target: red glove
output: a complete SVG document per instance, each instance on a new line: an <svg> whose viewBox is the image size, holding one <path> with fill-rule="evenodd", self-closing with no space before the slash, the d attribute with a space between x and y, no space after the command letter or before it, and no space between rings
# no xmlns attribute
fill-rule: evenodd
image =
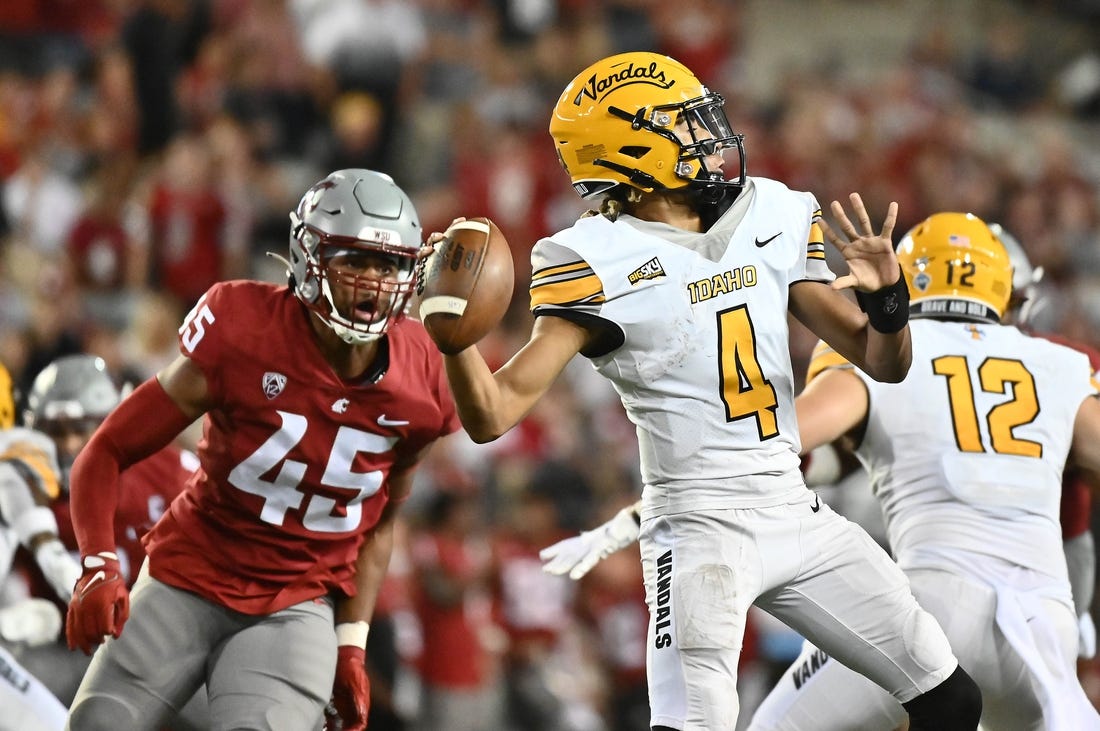
<svg viewBox="0 0 1100 731"><path fill-rule="evenodd" d="M370 702L370 685L365 665L365 649L356 645L339 645L333 694L333 703L343 723L342 731L364 731L367 726Z"/></svg>
<svg viewBox="0 0 1100 731"><path fill-rule="evenodd" d="M87 655L91 655L95 647L103 642L108 633L118 639L129 614L129 594L122 576L117 555L109 551L96 554L84 556L81 562L83 572L73 591L66 619L66 633L68 648L72 650L78 647Z"/></svg>

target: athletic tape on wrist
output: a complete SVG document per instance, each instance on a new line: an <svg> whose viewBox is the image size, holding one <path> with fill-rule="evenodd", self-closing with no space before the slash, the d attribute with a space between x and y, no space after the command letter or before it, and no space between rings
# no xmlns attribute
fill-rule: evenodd
<svg viewBox="0 0 1100 731"><path fill-rule="evenodd" d="M365 650L369 629L369 623L365 621L340 623L335 626L337 641L338 646L352 645Z"/></svg>
<svg viewBox="0 0 1100 731"><path fill-rule="evenodd" d="M871 327L877 331L886 334L898 332L906 326L909 318L909 294L904 275L899 268L899 279L895 283L869 293L856 290L855 295L861 310L867 314Z"/></svg>

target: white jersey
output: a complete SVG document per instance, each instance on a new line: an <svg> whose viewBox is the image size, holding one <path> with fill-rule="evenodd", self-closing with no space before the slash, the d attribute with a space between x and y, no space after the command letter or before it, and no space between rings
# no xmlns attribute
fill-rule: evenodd
<svg viewBox="0 0 1100 731"><path fill-rule="evenodd" d="M1024 334L1012 326L917 319L912 321L913 363L905 380L899 384L881 384L857 371L870 395L868 425L857 455L869 472L872 486L883 507L890 544L902 569L927 568L972 571L975 555L1031 569L1060 583L1068 582L1059 521L1062 470L1071 445L1076 414L1083 400L1098 393L1087 356L1078 351Z"/></svg>
<svg viewBox="0 0 1100 731"><path fill-rule="evenodd" d="M600 215L583 218L572 227L537 243L532 253L532 308L537 315L554 314L603 327L606 335L588 355L596 369L611 381L638 433L644 491L643 516L700 509L779 505L805 489L799 470L799 442L793 404L793 380L787 320L788 286L802 280L830 281L835 277L826 265L819 206L811 194L792 191L776 181L756 178L727 212L706 233L693 233L623 215L615 223Z"/></svg>

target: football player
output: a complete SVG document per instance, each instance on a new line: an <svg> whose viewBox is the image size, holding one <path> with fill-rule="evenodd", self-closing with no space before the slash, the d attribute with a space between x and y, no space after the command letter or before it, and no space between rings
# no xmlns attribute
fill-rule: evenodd
<svg viewBox="0 0 1100 731"><path fill-rule="evenodd" d="M67 602L81 571L59 540L56 520L47 505L59 492L57 459L52 441L40 433L14 426L14 402L10 373L0 364L0 587L7 583L15 551L21 544L31 552L56 595ZM53 603L45 598L25 597L0 608L0 709L0 729L7 731L57 731L63 727L66 713L64 705L32 674L19 663L10 651L43 645L55 640L61 628L61 614Z"/></svg>
<svg viewBox="0 0 1100 731"><path fill-rule="evenodd" d="M857 370L830 348L820 343L810 365L806 388L796 400L803 450L846 439L866 468L885 515L889 542L920 603L941 621L956 653L982 688L985 729L1098 729L1100 721L1076 679L1077 624L1059 525L1062 469L1072 445L1076 460L1093 470L1100 466L1100 405L1094 397L1100 388L1087 355L1025 334L999 320L1019 308L1010 305L1014 268L1000 238L983 222L968 214L940 213L919 224L902 240L898 255L911 286L914 365L902 384L879 384ZM749 729L793 731L859 729L890 731L904 721L906 711L886 692L809 643L756 712ZM545 549L546 569L579 578L602 557L629 543L633 511L629 507L600 527Z"/></svg>
<svg viewBox="0 0 1100 731"><path fill-rule="evenodd" d="M890 547L910 579L919 602L941 621L955 651L983 690L983 726L993 729L1100 729L1100 719L1076 679L1077 625L1059 525L1063 467L1072 446L1075 461L1089 469L1100 469L1100 385L1086 355L1000 323L1009 305L1014 271L1003 243L983 221L969 214L939 213L918 224L899 244L898 255L910 286L913 306L914 365L903 383L886 386L872 381L821 345L810 367L799 420L805 449L847 435L866 470L883 509ZM903 718L900 708L871 684L832 662L810 674L782 681L757 712L752 729L889 729ZM851 704L853 698L874 700Z"/></svg>
<svg viewBox="0 0 1100 731"><path fill-rule="evenodd" d="M320 725L330 695L347 731L364 729L370 703L364 656L370 617L390 558L395 512L408 495L418 461L434 440L459 428L439 356L420 323L403 316L416 281L416 263L423 252L419 221L410 199L387 175L362 169L337 170L308 190L291 216L288 287L243 280L216 284L201 298L179 328L180 357L128 396L107 418L72 466L71 511L84 566L65 620L69 644L88 652L109 637L96 653L75 698L69 720L70 729L158 729L205 681L214 728L312 729ZM204 437L198 449L200 468L143 541L148 557L130 594L122 578L113 527L121 471L167 444L204 413Z"/></svg>
<svg viewBox="0 0 1100 731"><path fill-rule="evenodd" d="M671 58L653 53L626 53L603 59L583 71L565 88L554 109L549 129L561 161L581 197L601 200L600 210L533 246L531 301L536 320L530 340L494 374L474 346L444 359L462 422L475 441L492 441L519 422L578 352L612 382L638 432L644 485L640 540L650 618L647 671L653 729L734 729L738 717L737 668L747 612L755 602L884 687L909 711L913 729L975 729L982 704L977 688L955 658L939 625L914 600L904 574L864 531L819 502L801 478L787 317L788 311L877 379L900 382L911 362L907 293L890 238L898 209L893 203L878 234L858 195L851 195L854 223L839 202L831 209L846 240L824 221L815 198L769 179L746 176L743 140L728 124L721 96L708 90L690 70ZM843 253L851 273L837 279L825 263L825 238ZM741 166L732 177L724 172L724 153L736 152ZM862 309L837 290L855 287Z"/></svg>
<svg viewBox="0 0 1100 731"><path fill-rule="evenodd" d="M1090 611L1096 584L1096 554L1094 536L1090 529L1093 491L1096 487L1098 477L1071 463L1065 466L1060 513L1064 549L1075 609L1078 616L1079 638L1078 656L1087 659L1096 655L1096 630ZM1100 352L1088 345L1051 333L1034 332L1030 328L1033 318L1044 306L1038 287L1044 273L1042 267L1033 267L1023 247L1018 240L998 223L991 223L990 228L1005 246L1013 267L1013 291L1005 321L1029 333L1078 350L1088 356L1095 377L1100 379Z"/></svg>
<svg viewBox="0 0 1100 731"><path fill-rule="evenodd" d="M68 479L72 464L99 425L120 402L120 394L102 358L86 354L63 356L52 362L37 375L27 395L27 408L23 415L23 425L48 437L53 442L60 468L57 479L61 491L48 505L56 518L59 538L70 554L79 555L70 513ZM145 555L140 539L180 492L197 465L195 455L170 445L127 469L120 477L119 501L114 520L115 552L119 558L120 572L127 586L132 586ZM85 656L70 652L61 644L52 643L25 650L20 656L24 666L43 679L63 703L70 703L88 664ZM32 592L39 596L46 596L40 572L30 567ZM79 569L74 559L72 565L79 576ZM63 600L67 605L72 587Z"/></svg>

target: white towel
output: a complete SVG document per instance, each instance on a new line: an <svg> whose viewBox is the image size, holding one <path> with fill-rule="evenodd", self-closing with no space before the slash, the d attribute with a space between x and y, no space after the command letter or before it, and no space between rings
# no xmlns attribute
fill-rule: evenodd
<svg viewBox="0 0 1100 731"><path fill-rule="evenodd" d="M1029 668L1036 685L1046 724L1046 731L1100 731L1100 715L1093 707L1076 677L1075 658L1065 658L1061 649L1061 642L1048 622L1042 621L1028 622L1029 618L1040 616L1044 613L1043 599L1056 598L1040 590L1026 591L1001 585L997 587L996 622L1009 643Z"/></svg>

